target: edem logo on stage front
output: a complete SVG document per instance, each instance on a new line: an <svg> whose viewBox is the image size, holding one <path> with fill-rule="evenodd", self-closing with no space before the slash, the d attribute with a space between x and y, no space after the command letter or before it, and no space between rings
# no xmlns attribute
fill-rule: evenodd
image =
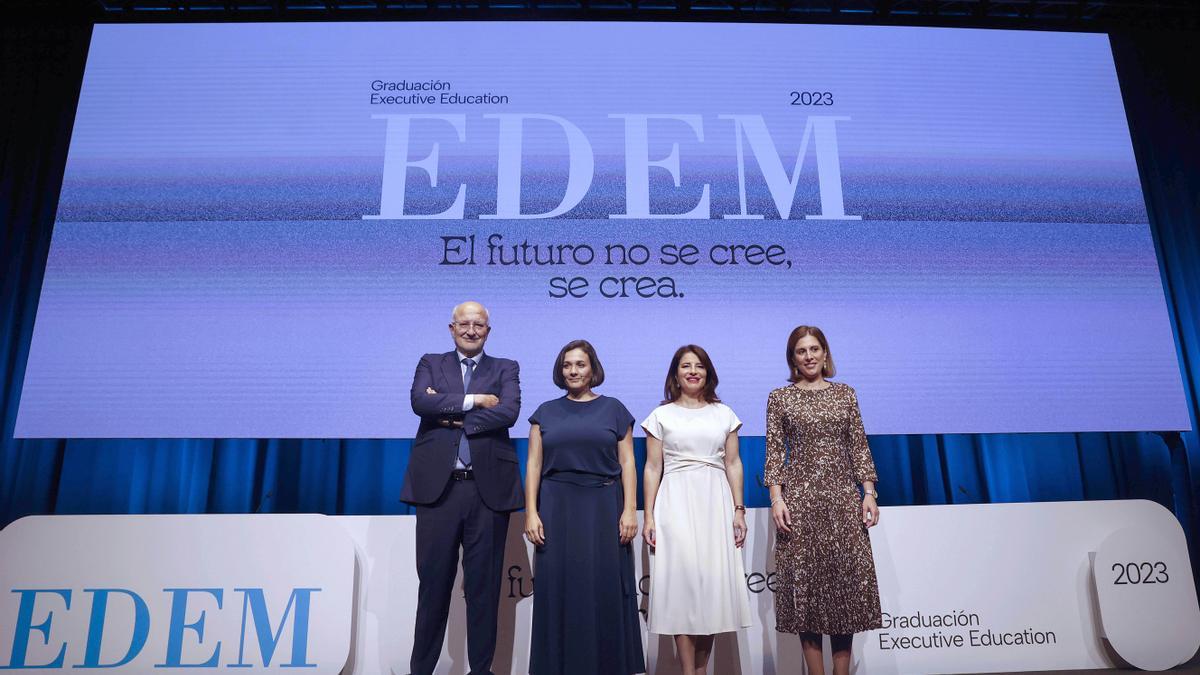
<svg viewBox="0 0 1200 675"><path fill-rule="evenodd" d="M308 662L309 622L314 596L321 588L293 588L282 611L275 607L276 622L272 622L263 588L166 588L161 591L169 596L169 611L166 616L151 616L150 604L136 591L124 588L49 589L15 588L9 590L19 598L17 618L13 628L11 653L7 665L0 665L0 669L39 669L62 668L69 648L78 642L55 628L55 618L65 613L88 611L85 633L76 636L84 643L83 660L71 668L114 668L130 663L145 649L152 625L165 620L166 644L161 661L154 663L155 668L211 668L220 666L223 652L228 660L232 653L220 640L205 641L205 619L211 628L225 612L240 611L240 631L238 635L236 660L229 660L225 667L269 667L276 658L276 648L290 636L290 652L281 667L316 667ZM32 638L47 646L60 642L57 656L49 663L29 663L26 656ZM105 644L105 628L120 624L122 636L132 631L128 646ZM184 662L184 639L189 641L188 654L197 654L197 645L212 648L207 658ZM101 661L101 648L108 654L125 652L118 660ZM195 607L201 601L210 609L200 610ZM259 659L253 659L256 645ZM189 612L189 599L194 601Z"/></svg>

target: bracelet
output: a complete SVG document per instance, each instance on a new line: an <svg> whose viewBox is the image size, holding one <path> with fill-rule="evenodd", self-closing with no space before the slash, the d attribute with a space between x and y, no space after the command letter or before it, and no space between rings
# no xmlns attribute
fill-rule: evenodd
<svg viewBox="0 0 1200 675"><path fill-rule="evenodd" d="M771 505L772 507L777 503L783 502L784 501L782 497L781 497L771 500Z"/></svg>
<svg viewBox="0 0 1200 675"><path fill-rule="evenodd" d="M746 507L743 505L735 505L734 508L735 511L739 511L744 512L746 511Z"/></svg>
<svg viewBox="0 0 1200 675"><path fill-rule="evenodd" d="M873 490L864 490L864 499L866 496L870 496L873 498L878 499L878 495L877 491Z"/></svg>

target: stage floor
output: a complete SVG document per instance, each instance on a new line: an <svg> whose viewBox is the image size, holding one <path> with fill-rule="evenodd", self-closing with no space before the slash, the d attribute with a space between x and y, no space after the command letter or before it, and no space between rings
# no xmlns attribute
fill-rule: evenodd
<svg viewBox="0 0 1200 675"><path fill-rule="evenodd" d="M1131 666L1120 668L1096 670L1070 670L1032 671L1024 673L1022 675L1095 675L1101 673L1143 672ZM1200 675L1200 652L1188 662L1164 672L1171 672L1192 675ZM1011 673L995 673L986 675L1011 675Z"/></svg>

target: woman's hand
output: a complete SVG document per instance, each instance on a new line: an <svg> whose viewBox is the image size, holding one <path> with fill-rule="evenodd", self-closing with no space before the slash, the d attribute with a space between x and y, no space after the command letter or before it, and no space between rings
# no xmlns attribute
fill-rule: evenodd
<svg viewBox="0 0 1200 675"><path fill-rule="evenodd" d="M627 544L636 536L638 528L635 511L623 511L619 521L619 530L620 542L622 545Z"/></svg>
<svg viewBox="0 0 1200 675"><path fill-rule="evenodd" d="M652 550L656 545L656 541L655 536L656 532L655 527L655 522L652 516L647 515L644 520L642 536L645 542Z"/></svg>
<svg viewBox="0 0 1200 675"><path fill-rule="evenodd" d="M744 511L740 510L735 510L733 522L733 526L735 545L738 549L744 545L747 533L747 528Z"/></svg>
<svg viewBox="0 0 1200 675"><path fill-rule="evenodd" d="M537 512L527 511L525 525L525 537L532 543L537 546L544 546L545 542L545 536L542 522Z"/></svg>
<svg viewBox="0 0 1200 675"><path fill-rule="evenodd" d="M791 521L789 509L786 504L781 498L773 503L771 508L773 520L778 530L791 534Z"/></svg>
<svg viewBox="0 0 1200 675"><path fill-rule="evenodd" d="M878 524L880 515L876 500L872 495L868 494L864 496L862 504L863 523L869 528Z"/></svg>

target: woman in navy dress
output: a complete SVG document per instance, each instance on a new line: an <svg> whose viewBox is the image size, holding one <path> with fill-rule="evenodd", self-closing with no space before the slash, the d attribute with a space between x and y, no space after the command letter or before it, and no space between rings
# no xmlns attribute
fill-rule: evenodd
<svg viewBox="0 0 1200 675"><path fill-rule="evenodd" d="M631 542L637 533L636 504L636 473L632 437L633 417L620 401L592 392L604 381L603 369L591 344L582 339L564 345L554 365L553 380L568 395L541 404L531 417L526 480L526 537L537 547L534 560L535 588L529 672L533 675L626 675L645 672L633 566Z"/></svg>

